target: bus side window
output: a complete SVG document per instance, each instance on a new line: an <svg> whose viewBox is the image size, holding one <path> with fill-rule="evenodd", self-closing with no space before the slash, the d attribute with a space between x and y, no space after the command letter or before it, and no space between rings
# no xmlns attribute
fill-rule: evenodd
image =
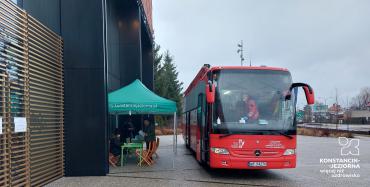
<svg viewBox="0 0 370 187"><path fill-rule="evenodd" d="M198 97L197 117L197 121L198 125L203 127L204 125L203 119L204 109L204 94L199 94Z"/></svg>

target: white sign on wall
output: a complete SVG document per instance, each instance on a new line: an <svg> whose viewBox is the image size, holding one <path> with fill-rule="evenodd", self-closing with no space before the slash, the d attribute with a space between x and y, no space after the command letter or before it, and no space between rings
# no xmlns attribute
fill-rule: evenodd
<svg viewBox="0 0 370 187"><path fill-rule="evenodd" d="M25 117L14 117L14 126L15 124L14 128L15 130L13 131L18 132L26 132L27 128L27 122Z"/></svg>

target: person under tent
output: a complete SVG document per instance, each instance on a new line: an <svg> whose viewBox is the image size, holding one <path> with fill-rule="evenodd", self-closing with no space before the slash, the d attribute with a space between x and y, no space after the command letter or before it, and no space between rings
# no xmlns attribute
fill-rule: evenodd
<svg viewBox="0 0 370 187"><path fill-rule="evenodd" d="M115 129L115 130L112 136L109 141L109 158L109 162L112 166L116 166L119 160L119 159L121 152L121 142L120 138L121 136L119 132L119 129Z"/></svg>
<svg viewBox="0 0 370 187"><path fill-rule="evenodd" d="M144 139L146 143L146 148L148 151L149 147L150 142L152 142L156 140L155 132L155 128L154 124L149 121L149 119L145 119L144 122L144 130L143 128L144 135Z"/></svg>

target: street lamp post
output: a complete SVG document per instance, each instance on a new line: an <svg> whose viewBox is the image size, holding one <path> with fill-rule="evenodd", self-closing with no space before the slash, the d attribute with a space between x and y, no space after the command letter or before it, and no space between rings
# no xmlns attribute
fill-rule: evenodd
<svg viewBox="0 0 370 187"><path fill-rule="evenodd" d="M240 41L242 42L237 44L238 48L237 53L240 53L241 65L242 66L243 66L243 62L245 59L244 60L243 49L243 40Z"/></svg>

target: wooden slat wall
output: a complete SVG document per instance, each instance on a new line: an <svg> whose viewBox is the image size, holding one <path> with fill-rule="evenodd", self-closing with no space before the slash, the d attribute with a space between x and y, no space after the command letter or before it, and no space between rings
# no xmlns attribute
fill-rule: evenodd
<svg viewBox="0 0 370 187"><path fill-rule="evenodd" d="M3 136L5 136L4 142L5 152L5 162L6 164L4 172L6 176L4 181L7 186L30 186L29 147L29 132L15 132L14 127L14 117L24 117L29 121L29 116L28 112L29 108L28 93L28 84L26 79L28 70L27 66L28 62L27 45L28 45L27 34L27 14L10 2L5 0L1 0L0 3L0 47L0 61L2 80L3 82L1 91L3 89L2 108Z"/></svg>
<svg viewBox="0 0 370 187"><path fill-rule="evenodd" d="M0 186L9 186L10 184L10 152L9 147L10 149L9 143L10 137L9 133L6 133L8 127L10 126L7 120L9 113L7 113L8 93L6 88L7 88L6 78L5 74L1 74L1 80L0 78L1 86L1 109L2 123L3 125L2 130L3 134L0 134ZM0 61L1 65L3 61ZM0 43L1 45L1 40ZM0 54L1 56L1 51Z"/></svg>
<svg viewBox="0 0 370 187"><path fill-rule="evenodd" d="M0 136L0 186L41 186L63 176L64 172L63 117L63 82L62 43L61 37L54 33L8 0L0 0L0 116L2 120L2 132ZM27 121L27 131L15 133L14 128L14 117L25 117Z"/></svg>
<svg viewBox="0 0 370 187"><path fill-rule="evenodd" d="M30 125L31 139L30 145L31 163L31 182L32 186L39 186L61 177L64 175L63 126L63 75L62 52L62 41L60 37L38 22L36 19L29 17L28 21L29 37L29 63L30 103L30 109L31 121Z"/></svg>

